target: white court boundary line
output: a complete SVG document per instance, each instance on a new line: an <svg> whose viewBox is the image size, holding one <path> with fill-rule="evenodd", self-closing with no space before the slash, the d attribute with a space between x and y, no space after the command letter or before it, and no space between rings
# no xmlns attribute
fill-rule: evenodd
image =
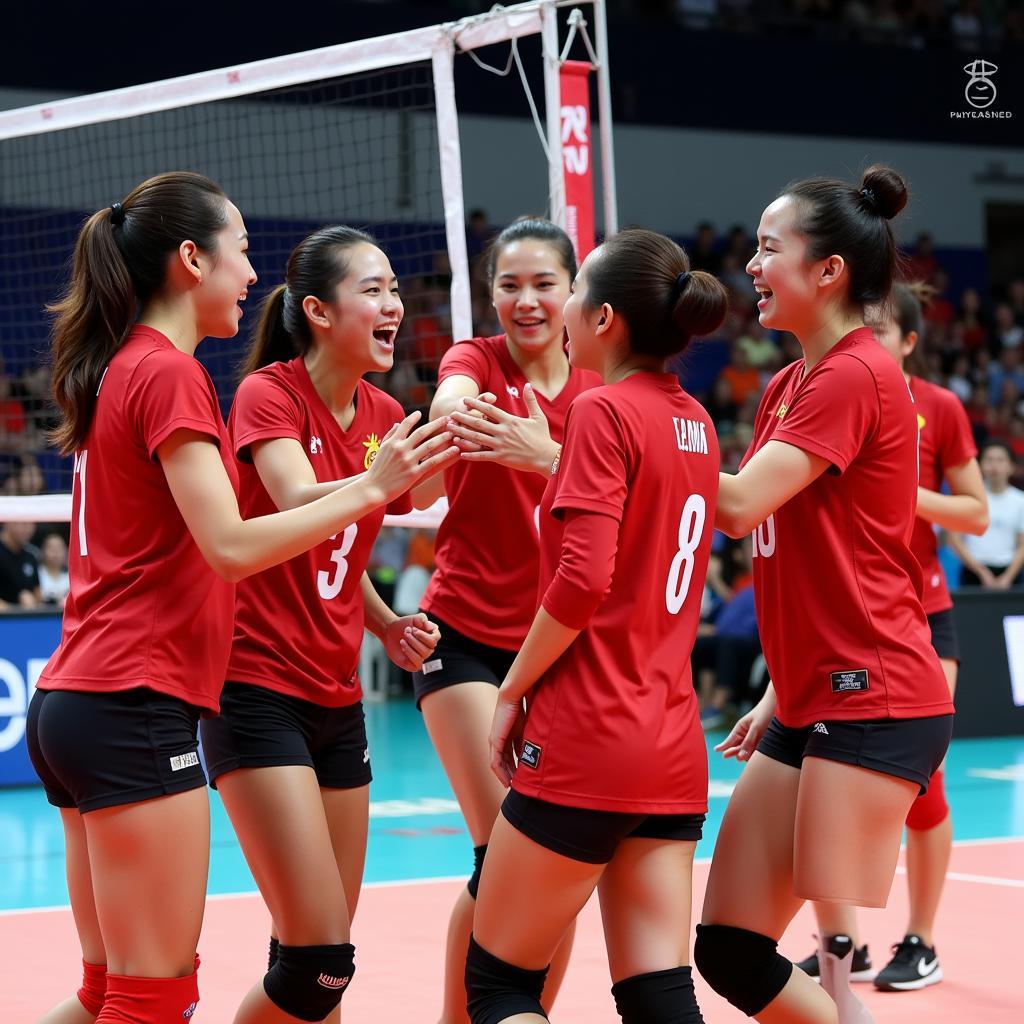
<svg viewBox="0 0 1024 1024"><path fill-rule="evenodd" d="M362 889L397 888L419 885L432 885L466 881L468 874L451 876L436 876L418 879L404 879L363 883ZM1024 879L1004 879L993 876L976 875L949 871L945 877L950 880L1024 889ZM23 915L70 912L70 904L26 908L0 909L0 918ZM954 840L953 848L1024 843L1024 836ZM208 894L207 902L260 897L257 890L228 893ZM707 865L711 863L711 856L694 859L694 865ZM895 873L906 874L906 867L898 866Z"/></svg>

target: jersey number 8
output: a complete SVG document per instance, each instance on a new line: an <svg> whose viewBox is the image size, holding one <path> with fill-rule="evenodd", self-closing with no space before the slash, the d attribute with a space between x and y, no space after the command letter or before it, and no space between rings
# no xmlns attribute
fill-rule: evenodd
<svg viewBox="0 0 1024 1024"><path fill-rule="evenodd" d="M322 599L328 600L336 598L341 591L344 584L349 566L346 557L351 551L355 541L358 528L358 524L349 524L342 534L340 545L331 552L330 559L335 565L333 573L325 570L318 571L317 576L318 591ZM337 538L336 534L331 537L332 541Z"/></svg>
<svg viewBox="0 0 1024 1024"><path fill-rule="evenodd" d="M687 597L693 573L696 551L702 537L706 516L706 501L700 494L691 494L685 503L680 518L678 534L678 549L671 563L666 584L665 596L667 608L670 614L675 615L679 613Z"/></svg>

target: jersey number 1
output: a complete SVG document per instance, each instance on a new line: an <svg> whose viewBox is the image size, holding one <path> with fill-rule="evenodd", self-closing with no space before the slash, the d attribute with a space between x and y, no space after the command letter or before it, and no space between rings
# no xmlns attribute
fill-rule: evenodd
<svg viewBox="0 0 1024 1024"><path fill-rule="evenodd" d="M341 591L346 577L349 566L346 557L351 551L355 541L358 528L358 524L351 524L342 532L340 545L331 552L330 559L335 565L333 573L325 570L318 571L317 580L319 594L323 599L328 600L336 598ZM336 534L331 536L332 540L338 538Z"/></svg>
<svg viewBox="0 0 1024 1024"><path fill-rule="evenodd" d="M706 517L706 501L700 494L691 494L685 503L680 518L678 534L678 549L671 563L666 584L665 598L669 613L676 616L682 608L688 593L693 573L696 550L701 539Z"/></svg>

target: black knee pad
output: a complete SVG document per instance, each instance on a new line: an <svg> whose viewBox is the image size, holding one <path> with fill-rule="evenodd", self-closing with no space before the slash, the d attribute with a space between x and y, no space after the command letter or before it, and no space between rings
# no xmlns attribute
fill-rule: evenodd
<svg viewBox="0 0 1024 1024"><path fill-rule="evenodd" d="M264 977L264 989L268 997L281 1010L303 1021L321 1022L339 1003L354 973L354 946L349 943L332 945L291 946L279 944L277 961Z"/></svg>
<svg viewBox="0 0 1024 1024"><path fill-rule="evenodd" d="M749 1016L759 1013L775 999L786 985L792 973L793 964L777 952L777 942L767 936L744 929L721 925L698 925L694 953L695 964L703 977L716 992Z"/></svg>
<svg viewBox="0 0 1024 1024"><path fill-rule="evenodd" d="M474 859L475 863L474 870L467 884L467 889L470 895L474 900L476 899L483 865L487 849L487 844L474 847Z"/></svg>
<svg viewBox="0 0 1024 1024"><path fill-rule="evenodd" d="M472 1024L496 1024L514 1015L527 1013L539 1015L547 1019L540 1000L548 970L529 970L514 966L494 956L481 947L471 934L467 959L465 978L468 1010Z"/></svg>
<svg viewBox="0 0 1024 1024"><path fill-rule="evenodd" d="M272 936L269 941L268 962L268 970L272 969L277 962L279 955L279 940Z"/></svg>
<svg viewBox="0 0 1024 1024"><path fill-rule="evenodd" d="M624 1024L703 1024L703 1019L695 996L691 968L686 966L630 977L612 985L612 992L618 1014Z"/></svg>

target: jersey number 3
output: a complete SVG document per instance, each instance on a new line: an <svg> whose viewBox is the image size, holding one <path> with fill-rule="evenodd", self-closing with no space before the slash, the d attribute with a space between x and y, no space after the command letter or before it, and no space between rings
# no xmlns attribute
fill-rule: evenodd
<svg viewBox="0 0 1024 1024"><path fill-rule="evenodd" d="M667 577L665 595L667 608L670 614L675 615L679 613L685 602L692 578L696 552L702 536L706 517L706 501L700 494L691 494L685 503L680 518L678 534L678 548L672 560Z"/></svg>
<svg viewBox="0 0 1024 1024"><path fill-rule="evenodd" d="M321 598L328 600L336 598L341 591L345 581L349 567L346 556L350 553L354 544L359 524L350 524L341 535L341 543L330 553L330 559L334 564L333 571L322 570L318 571L317 578L318 590ZM334 534L330 539L335 540L338 535Z"/></svg>

